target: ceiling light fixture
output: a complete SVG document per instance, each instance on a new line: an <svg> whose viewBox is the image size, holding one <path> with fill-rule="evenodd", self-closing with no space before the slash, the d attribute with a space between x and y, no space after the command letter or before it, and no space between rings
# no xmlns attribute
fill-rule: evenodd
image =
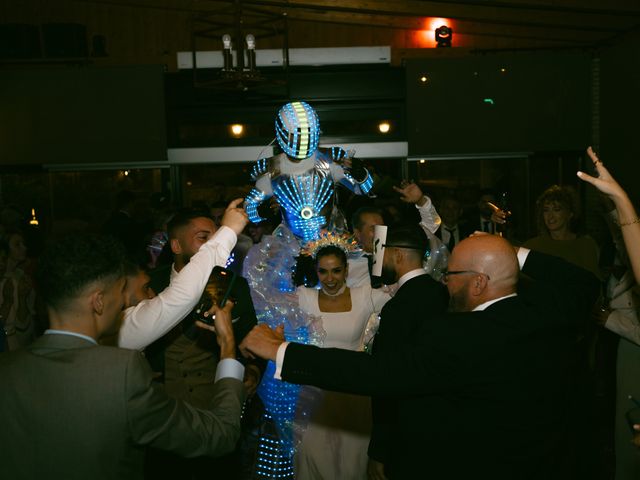
<svg viewBox="0 0 640 480"><path fill-rule="evenodd" d="M244 126L241 124L234 124L229 128L231 128L231 132L233 136L238 137L242 135L244 131Z"/></svg>

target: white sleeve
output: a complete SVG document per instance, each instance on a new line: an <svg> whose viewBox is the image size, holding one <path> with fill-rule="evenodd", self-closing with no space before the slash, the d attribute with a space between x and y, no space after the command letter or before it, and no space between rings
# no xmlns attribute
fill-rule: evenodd
<svg viewBox="0 0 640 480"><path fill-rule="evenodd" d="M391 299L390 293L382 289L371 289L371 294L373 302L374 309L375 312L379 313L384 305Z"/></svg>
<svg viewBox="0 0 640 480"><path fill-rule="evenodd" d="M152 299L144 300L134 307L127 308L124 312L123 322L119 332L118 345L123 348L142 350L169 331L189 314L196 305L202 294L214 266L224 266L237 239L234 231L223 225L208 242L204 244L173 280L168 287Z"/></svg>
<svg viewBox="0 0 640 480"><path fill-rule="evenodd" d="M281 373L287 346L291 342L283 342L279 347L277 351L276 360L276 366L274 374L274 379L282 380Z"/></svg>
<svg viewBox="0 0 640 480"><path fill-rule="evenodd" d="M422 198L426 198L426 203L422 206L415 205L416 209L417 208L421 218L420 224L432 234L436 232L439 227L441 223L441 219L434 206L430 198L426 195Z"/></svg>
<svg viewBox="0 0 640 480"><path fill-rule="evenodd" d="M605 324L605 328L636 344L640 345L640 325L638 321L638 311L634 308L626 308L613 310L608 317Z"/></svg>
<svg viewBox="0 0 640 480"><path fill-rule="evenodd" d="M240 362L234 359L230 358L226 358L219 361L216 370L215 382L221 379L226 378L234 378L241 381L243 380L245 368Z"/></svg>

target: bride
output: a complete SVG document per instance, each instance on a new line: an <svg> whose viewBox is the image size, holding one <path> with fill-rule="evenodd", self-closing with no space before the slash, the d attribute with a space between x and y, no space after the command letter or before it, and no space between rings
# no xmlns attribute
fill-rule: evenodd
<svg viewBox="0 0 640 480"><path fill-rule="evenodd" d="M326 335L323 346L355 350L364 350L374 334L378 323L369 321L370 317L377 320L377 314L390 297L386 292L372 289L368 283L359 287L349 288L346 284L348 272L347 254L349 250L347 243L339 236L330 234L336 243L318 242L321 246L307 247L307 254L313 257L319 288L298 287L297 291L300 307L304 312L320 319ZM367 479L367 454L371 425L370 397L323 391L323 398L313 412L296 451L294 462L297 479Z"/></svg>

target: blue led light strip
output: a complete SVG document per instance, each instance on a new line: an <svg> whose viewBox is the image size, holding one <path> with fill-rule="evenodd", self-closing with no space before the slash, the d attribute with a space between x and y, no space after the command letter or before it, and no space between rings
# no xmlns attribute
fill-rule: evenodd
<svg viewBox="0 0 640 480"><path fill-rule="evenodd" d="M260 204L265 200L266 196L263 192L255 188L253 188L245 198L245 210L247 213L249 220L254 223L258 223L265 220L265 219L258 214L257 209Z"/></svg>
<svg viewBox="0 0 640 480"><path fill-rule="evenodd" d="M372 188L374 184L374 182L373 178L367 170L367 175L365 179L359 185L362 192L362 193L367 194Z"/></svg>
<svg viewBox="0 0 640 480"><path fill-rule="evenodd" d="M298 217L303 208L310 207L316 213L322 210L333 192L333 186L331 181L326 178L321 178L313 173L312 175L286 179L273 191L281 205L285 208L287 212Z"/></svg>
<svg viewBox="0 0 640 480"><path fill-rule="evenodd" d="M258 177L265 173L267 170L267 161L266 157L261 159L257 160L252 169L250 176L253 181L256 181Z"/></svg>

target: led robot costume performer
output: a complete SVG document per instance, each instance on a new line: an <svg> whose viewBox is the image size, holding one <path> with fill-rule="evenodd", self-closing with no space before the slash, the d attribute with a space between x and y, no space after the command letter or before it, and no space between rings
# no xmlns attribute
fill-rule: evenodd
<svg viewBox="0 0 640 480"><path fill-rule="evenodd" d="M301 247L310 241L318 239L322 230L342 232L345 227L344 218L335 205L336 182L357 194L367 194L373 186L373 178L357 159L352 159L343 148L319 149L319 119L313 108L305 102L292 102L281 107L275 121L276 139L282 152L272 157L258 160L251 171L255 186L245 199L245 208L252 222L257 223L265 219L260 215L261 205L268 207L268 199L274 196L280 206L283 221L271 236L265 236L261 243L252 248L245 259L243 274L250 284L258 321L274 327L284 323L287 340L322 345L323 331L311 316L301 311L294 295L295 287L292 281L292 272ZM256 472L258 478L294 478L292 457L295 447L295 430L303 425L299 417L305 415L306 389L273 379L275 365L270 362L258 392L263 401L268 416L278 428L278 434L266 432L260 438Z"/></svg>
<svg viewBox="0 0 640 480"><path fill-rule="evenodd" d="M333 202L334 183L340 183L357 194L367 194L373 186L373 179L357 160L349 158L347 152L339 147L324 149L318 148L319 132L319 122L316 112L306 102L293 102L283 106L278 113L275 124L277 141L283 153L267 159L259 159L252 169L252 178L256 181L255 186L245 200L246 210L252 222L257 223L263 220L258 211L258 205L274 195L282 208L283 222L302 243L316 239L321 229L326 228L332 230L332 223L339 220L331 217L335 214Z"/></svg>

